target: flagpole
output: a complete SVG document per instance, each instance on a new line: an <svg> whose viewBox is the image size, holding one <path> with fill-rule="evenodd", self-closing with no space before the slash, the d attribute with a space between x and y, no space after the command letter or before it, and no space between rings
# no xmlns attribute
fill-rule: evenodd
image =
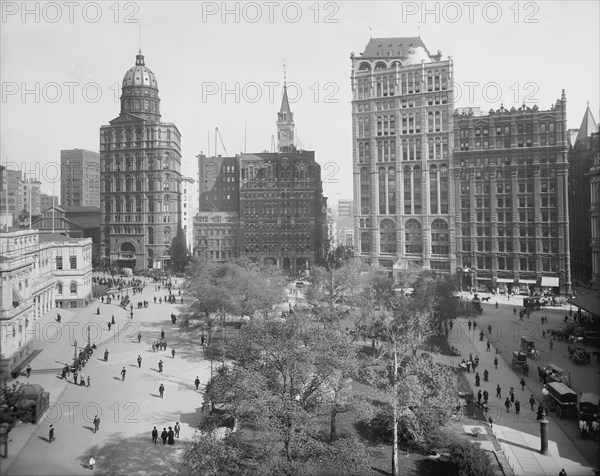
<svg viewBox="0 0 600 476"><path fill-rule="evenodd" d="M52 194L52 233L54 233L55 229L55 185L53 181Z"/></svg>

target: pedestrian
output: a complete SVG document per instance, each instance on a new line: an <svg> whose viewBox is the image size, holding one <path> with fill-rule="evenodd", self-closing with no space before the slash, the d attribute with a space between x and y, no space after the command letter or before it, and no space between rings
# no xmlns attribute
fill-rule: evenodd
<svg viewBox="0 0 600 476"><path fill-rule="evenodd" d="M511 403L514 403L515 398L514 393L514 388L512 387L511 386L509 392Z"/></svg>
<svg viewBox="0 0 600 476"><path fill-rule="evenodd" d="M138 333L137 339L138 337L138 343L142 342L141 341L141 333Z"/></svg>
<svg viewBox="0 0 600 476"><path fill-rule="evenodd" d="M62 370L61 379L65 379L66 378L67 370L68 367L66 365Z"/></svg>
<svg viewBox="0 0 600 476"><path fill-rule="evenodd" d="M73 374L73 379L76 386L78 383L78 373L75 371Z"/></svg>
<svg viewBox="0 0 600 476"><path fill-rule="evenodd" d="M111 322L114 326L115 322L115 318L113 314L112 316Z"/></svg>
<svg viewBox="0 0 600 476"><path fill-rule="evenodd" d="M200 381L198 377L199 376L197 376L194 382L195 384L196 390L197 392L199 387Z"/></svg>
<svg viewBox="0 0 600 476"><path fill-rule="evenodd" d="M477 355L474 360L473 368L474 370L478 367L479 363L479 358Z"/></svg>
<svg viewBox="0 0 600 476"><path fill-rule="evenodd" d="M545 338L546 336L546 332L544 331L542 331L542 337Z"/></svg>
<svg viewBox="0 0 600 476"><path fill-rule="evenodd" d="M477 326L477 324L475 320L473 323L473 330L474 332Z"/></svg>
<svg viewBox="0 0 600 476"><path fill-rule="evenodd" d="M111 324L112 326L111 322L108 322L108 329L110 332L111 328Z"/></svg>
<svg viewBox="0 0 600 476"><path fill-rule="evenodd" d="M92 456L90 456L89 461L89 468L93 470L94 469L95 461L94 457Z"/></svg>
<svg viewBox="0 0 600 476"><path fill-rule="evenodd" d="M484 369L484 381L487 382L489 381L489 371L486 369Z"/></svg>
<svg viewBox="0 0 600 476"><path fill-rule="evenodd" d="M495 367L497 370L498 366L498 359L499 358L495 357L494 362Z"/></svg>
<svg viewBox="0 0 600 476"><path fill-rule="evenodd" d="M487 405L489 397L489 393L486 388L483 393L484 403L485 404Z"/></svg>
<svg viewBox="0 0 600 476"><path fill-rule="evenodd" d="M174 427L174 436L177 438L179 438L180 431L180 427L179 422L176 422L175 426Z"/></svg>
<svg viewBox="0 0 600 476"><path fill-rule="evenodd" d="M100 315L100 309L98 306L97 311L97 315Z"/></svg>
<svg viewBox="0 0 600 476"><path fill-rule="evenodd" d="M27 378L29 378L31 373L31 369L32 370L30 365L28 365L26 369Z"/></svg>
<svg viewBox="0 0 600 476"><path fill-rule="evenodd" d="M87 387L90 387L91 385L91 379L89 375L87 378Z"/></svg>
<svg viewBox="0 0 600 476"><path fill-rule="evenodd" d="M480 378L479 373L476 373L475 378L475 384L478 388L480 385Z"/></svg>
<svg viewBox="0 0 600 476"><path fill-rule="evenodd" d="M565 470L564 471L564 467L560 472L558 476L567 476L567 474Z"/></svg>
<svg viewBox="0 0 600 476"><path fill-rule="evenodd" d="M490 428L493 428L493 421L494 421L492 417L490 417L492 416L488 417L488 423L490 424Z"/></svg>
<svg viewBox="0 0 600 476"><path fill-rule="evenodd" d="M470 373L471 367L472 362L469 360L466 364L468 373Z"/></svg>
<svg viewBox="0 0 600 476"><path fill-rule="evenodd" d="M479 389L477 396L478 400L478 404L481 405L482 393L481 389Z"/></svg>
<svg viewBox="0 0 600 476"><path fill-rule="evenodd" d="M161 330L161 340L164 340L165 333L164 330Z"/></svg>
<svg viewBox="0 0 600 476"><path fill-rule="evenodd" d="M168 436L168 442L166 442L170 445L174 445L174 434L175 434L172 428L173 427L169 427Z"/></svg>
<svg viewBox="0 0 600 476"><path fill-rule="evenodd" d="M100 420L100 419L97 414L94 418L93 422L94 426L94 433L95 433L99 430Z"/></svg>
<svg viewBox="0 0 600 476"><path fill-rule="evenodd" d="M522 387L522 391L524 391L526 383L523 377L520 382L520 384Z"/></svg>
<svg viewBox="0 0 600 476"><path fill-rule="evenodd" d="M173 360L175 358L175 354L176 352L174 348L173 348L171 352Z"/></svg>
<svg viewBox="0 0 600 476"><path fill-rule="evenodd" d="M53 443L51 442L54 441L55 437L54 438L55 431L53 425L51 424L49 428L49 443Z"/></svg>
<svg viewBox="0 0 600 476"><path fill-rule="evenodd" d="M516 415L519 415L520 411L520 403L517 399L514 404L515 410Z"/></svg>
<svg viewBox="0 0 600 476"><path fill-rule="evenodd" d="M533 395L532 394L529 400L529 401L531 408L532 412L534 410L534 406L536 401Z"/></svg>
<svg viewBox="0 0 600 476"><path fill-rule="evenodd" d="M160 384L159 389L160 398L163 398L164 393L165 389L164 390L164 386L161 382L161 386Z"/></svg>
<svg viewBox="0 0 600 476"><path fill-rule="evenodd" d="M492 330L492 328L491 324L489 325L488 326L488 334L491 334Z"/></svg>
<svg viewBox="0 0 600 476"><path fill-rule="evenodd" d="M155 445L157 442L158 435L158 431L156 427L157 426L155 426L151 433L152 435L152 440Z"/></svg>
<svg viewBox="0 0 600 476"><path fill-rule="evenodd" d="M125 367L123 367L121 372L122 380L123 382L125 379L126 371Z"/></svg>
<svg viewBox="0 0 600 476"><path fill-rule="evenodd" d="M138 365L138 367L141 368L142 359L140 355L139 354L137 359Z"/></svg>
<svg viewBox="0 0 600 476"><path fill-rule="evenodd" d="M469 332L472 328L472 323L469 319L468 324Z"/></svg>
<svg viewBox="0 0 600 476"><path fill-rule="evenodd" d="M527 364L525 364L523 368L525 378L526 377L528 377L529 369L529 365Z"/></svg>
<svg viewBox="0 0 600 476"><path fill-rule="evenodd" d="M163 442L163 445L166 445L168 436L168 434L165 427L164 429L163 427L163 432L161 434L161 438Z"/></svg>
<svg viewBox="0 0 600 476"><path fill-rule="evenodd" d="M500 385L497 385L496 392L496 396L497 398L501 398L501 389Z"/></svg>
<svg viewBox="0 0 600 476"><path fill-rule="evenodd" d="M511 402L507 396L504 404L506 408L507 413L511 413L509 411L509 409L512 405Z"/></svg>
<svg viewBox="0 0 600 476"><path fill-rule="evenodd" d="M154 303L158 302L157 301L157 299L155 295L154 297Z"/></svg>
<svg viewBox="0 0 600 476"><path fill-rule="evenodd" d="M488 339L486 347L486 351L489 352L490 350L490 342Z"/></svg>

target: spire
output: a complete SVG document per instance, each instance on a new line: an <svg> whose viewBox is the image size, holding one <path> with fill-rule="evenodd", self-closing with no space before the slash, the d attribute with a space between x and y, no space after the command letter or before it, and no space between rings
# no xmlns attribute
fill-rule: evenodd
<svg viewBox="0 0 600 476"><path fill-rule="evenodd" d="M589 107L589 101L588 104L574 144L574 148L587 148L588 140L591 136L591 134L597 131L597 124Z"/></svg>
<svg viewBox="0 0 600 476"><path fill-rule="evenodd" d="M284 58L284 76L283 95L280 110L277 116L277 136L278 150L281 151L286 150L294 146L294 127L293 114L290 107L287 91L287 80L285 60Z"/></svg>
<svg viewBox="0 0 600 476"><path fill-rule="evenodd" d="M288 98L287 91L287 85L286 66L284 58L283 69L283 78L284 80L282 101L279 114L281 115L285 112L287 116L291 118L291 111Z"/></svg>

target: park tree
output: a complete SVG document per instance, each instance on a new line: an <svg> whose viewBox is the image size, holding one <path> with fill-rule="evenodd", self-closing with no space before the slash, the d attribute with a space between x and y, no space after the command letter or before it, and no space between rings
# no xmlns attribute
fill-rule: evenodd
<svg viewBox="0 0 600 476"><path fill-rule="evenodd" d="M336 356L337 346L331 343L344 343L337 340L332 328L311 320L311 315L303 313L295 313L286 318L251 321L242 327L235 352L236 357L233 363L222 368L207 386L205 397L207 403L216 405L223 413L220 417L242 422L252 429L252 440L259 454L267 455L265 448L278 448L276 459L261 461L261 467L265 473L284 474L296 474L301 470L311 474L311 469L334 462L348 474L364 473L368 459L364 448L356 440L343 438L330 444L320 438L321 414L318 409L330 400L340 372L336 364L343 359L343 355ZM352 467L348 467L348 462L352 462Z"/></svg>
<svg viewBox="0 0 600 476"><path fill-rule="evenodd" d="M0 383L0 424L8 424L11 428L24 414L23 408L19 406L21 395L23 389L21 383L15 382L9 385L4 378Z"/></svg>

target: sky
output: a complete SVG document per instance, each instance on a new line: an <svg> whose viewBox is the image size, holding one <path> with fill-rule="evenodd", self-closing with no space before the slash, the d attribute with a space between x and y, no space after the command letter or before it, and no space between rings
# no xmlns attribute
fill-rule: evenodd
<svg viewBox="0 0 600 476"><path fill-rule="evenodd" d="M566 91L568 128L579 128L588 103L596 120L600 120L600 1L403 2L397 1L286 2L116 1L15 2L1 1L0 74L2 93L0 119L0 161L42 179L44 192L60 194L60 150L78 148L99 151L99 128L118 116L121 84L141 45L147 67L157 76L163 122L176 124L182 135L183 174L196 177L198 153L234 154L270 150L280 104L285 69L298 146L314 152L321 166L324 192L333 206L339 198L352 198L351 53L361 54L370 38L420 36L431 53L441 50L444 60L450 55L454 61L455 107L495 108L537 104L540 109L549 109L561 95L562 88ZM215 127L222 140L215 150Z"/></svg>

